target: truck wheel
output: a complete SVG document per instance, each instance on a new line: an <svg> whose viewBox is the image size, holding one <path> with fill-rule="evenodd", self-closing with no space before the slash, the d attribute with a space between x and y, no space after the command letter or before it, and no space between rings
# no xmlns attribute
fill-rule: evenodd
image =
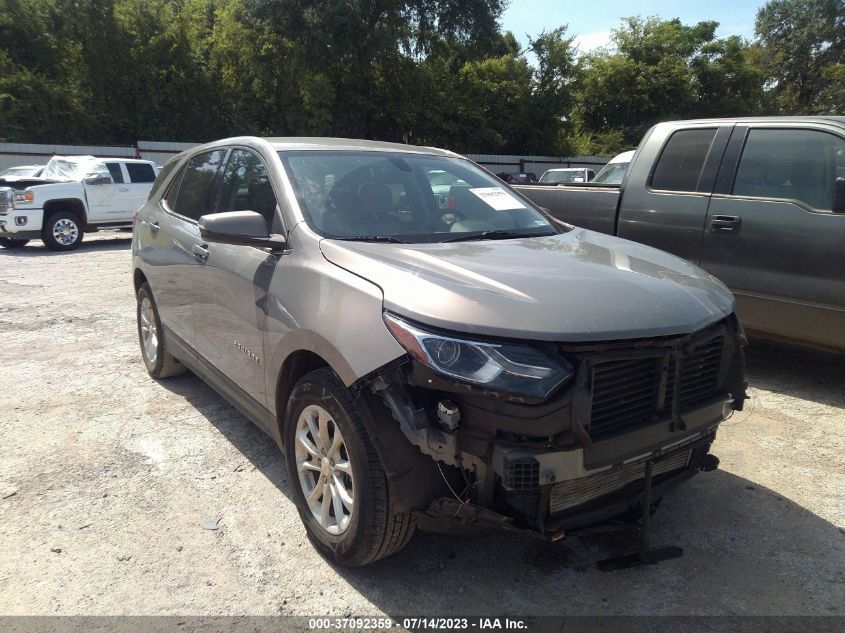
<svg viewBox="0 0 845 633"><path fill-rule="evenodd" d="M167 349L160 320L152 293L148 284L144 283L140 288L137 294L137 320L139 340L143 359L148 372L152 377L158 379L165 378L185 373L185 368Z"/></svg>
<svg viewBox="0 0 845 633"><path fill-rule="evenodd" d="M81 223L77 215L71 212L60 211L48 217L42 229L42 240L49 249L60 251L72 250L78 248L82 241L84 234Z"/></svg>
<svg viewBox="0 0 845 633"><path fill-rule="evenodd" d="M0 239L0 246L1 246L7 249L15 249L24 247L30 240L26 239L17 239L4 237Z"/></svg>
<svg viewBox="0 0 845 633"><path fill-rule="evenodd" d="M395 513L390 510L388 482L374 446L363 424L358 409L349 392L329 368L309 372L295 386L288 402L284 434L285 459L294 500L310 540L323 555L344 566L362 566L391 555L406 545L416 529L411 513Z"/></svg>

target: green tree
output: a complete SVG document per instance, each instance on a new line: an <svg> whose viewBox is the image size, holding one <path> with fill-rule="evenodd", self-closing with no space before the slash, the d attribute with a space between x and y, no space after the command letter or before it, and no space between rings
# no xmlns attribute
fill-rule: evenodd
<svg viewBox="0 0 845 633"><path fill-rule="evenodd" d="M789 114L836 113L845 114L845 105L842 67L845 62L845 0L771 0L758 11L755 25L756 33L765 52L765 68L769 75L779 111Z"/></svg>
<svg viewBox="0 0 845 633"><path fill-rule="evenodd" d="M749 45L740 38L717 39L715 33L718 23L709 21L686 27L678 19L668 20L634 17L625 19L621 27L613 32L613 50L600 50L587 56L578 93L578 116L583 125L582 132L589 134L622 133L624 145L636 144L648 127L661 120L693 117L758 114L765 109L763 86L765 76L754 65L754 57L748 51Z"/></svg>

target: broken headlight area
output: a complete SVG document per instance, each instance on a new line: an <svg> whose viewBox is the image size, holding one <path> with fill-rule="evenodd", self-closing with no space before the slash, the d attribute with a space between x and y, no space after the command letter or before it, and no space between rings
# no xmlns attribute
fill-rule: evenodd
<svg viewBox="0 0 845 633"><path fill-rule="evenodd" d="M389 330L412 357L438 374L482 390L529 401L541 401L546 399L574 377L574 369L566 360L537 347L506 342L476 340L449 333L440 332L413 324L393 314L385 313L384 320Z"/></svg>
<svg viewBox="0 0 845 633"><path fill-rule="evenodd" d="M454 521L504 524L549 535L595 523L635 508L642 490L647 464L651 463L655 497L699 471L715 469L716 459L708 452L719 424L743 403L745 390L742 330L734 318L728 318L691 334L629 341L559 344L501 342L436 331L385 313L385 321L409 354L360 382L389 411L400 432L422 457L410 479L428 482L426 490L441 490L434 498L416 495L409 509ZM543 387L531 392L525 384Z"/></svg>

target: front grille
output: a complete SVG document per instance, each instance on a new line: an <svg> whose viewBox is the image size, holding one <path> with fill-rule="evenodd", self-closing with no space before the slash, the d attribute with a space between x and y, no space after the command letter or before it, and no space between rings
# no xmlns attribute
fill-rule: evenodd
<svg viewBox="0 0 845 633"><path fill-rule="evenodd" d="M641 427L671 416L675 397L679 398L680 412L713 398L719 392L724 340L723 334L719 333L704 340L688 351L667 352L644 358L591 361L592 394L591 415L588 431L592 439L600 439ZM676 362L680 362L680 386L676 389ZM665 381L665 389L660 388Z"/></svg>
<svg viewBox="0 0 845 633"><path fill-rule="evenodd" d="M690 354L683 357L681 367L680 409L683 410L704 402L713 396L718 388L723 349L723 338L717 337L703 344ZM673 402L675 382L675 364L673 359L669 366L666 399L666 410L671 411Z"/></svg>
<svg viewBox="0 0 845 633"><path fill-rule="evenodd" d="M593 364L592 410L590 428L590 435L596 437L642 425L653 421L656 411L657 398L660 379L660 363L654 358L614 361Z"/></svg>
<svg viewBox="0 0 845 633"><path fill-rule="evenodd" d="M629 484L645 477L646 461L640 461L623 465L619 468L609 470L582 478L561 482L554 485L550 497L550 510L552 514L577 506L620 489ZM686 450L675 454L654 463L651 476L655 476L681 469L686 467L689 461L690 451Z"/></svg>
<svg viewBox="0 0 845 633"><path fill-rule="evenodd" d="M0 188L0 214L4 215L9 213L11 209L11 202L13 194L13 190L6 188Z"/></svg>

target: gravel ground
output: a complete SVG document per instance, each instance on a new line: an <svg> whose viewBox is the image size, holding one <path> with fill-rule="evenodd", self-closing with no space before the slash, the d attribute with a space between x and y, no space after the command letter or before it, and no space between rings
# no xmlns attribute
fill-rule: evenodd
<svg viewBox="0 0 845 633"><path fill-rule="evenodd" d="M0 445L0 614L300 614L364 615L439 614L812 614L843 615L845 600L845 358L755 341L749 355L750 404L724 424L713 450L722 460L720 471L702 475L667 496L654 520L654 544L683 546L685 557L651 567L608 573L596 571L594 562L635 546L632 530L575 535L555 544L501 533L474 539L419 533L404 551L367 569L346 570L331 566L310 547L292 502L283 462L274 444L193 375L155 383L145 372L137 344L127 235L88 238L79 252L52 254L37 241L22 251L0 250ZM202 527L209 518L220 519L216 531Z"/></svg>

